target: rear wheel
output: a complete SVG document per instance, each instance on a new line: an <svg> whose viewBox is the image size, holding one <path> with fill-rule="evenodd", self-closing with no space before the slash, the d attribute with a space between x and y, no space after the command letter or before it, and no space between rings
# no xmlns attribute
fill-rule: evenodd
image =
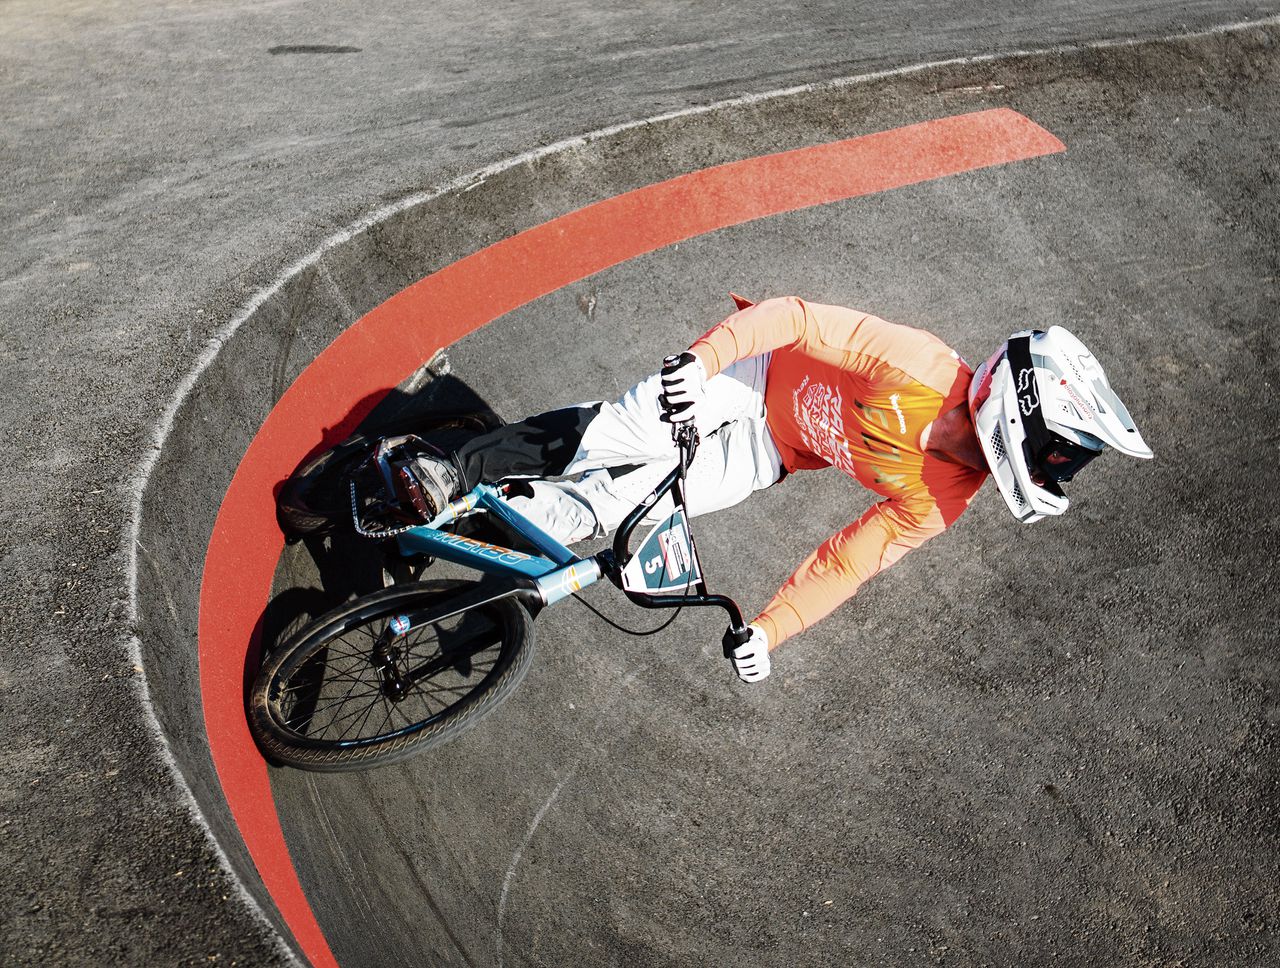
<svg viewBox="0 0 1280 968"><path fill-rule="evenodd" d="M335 447L318 455L293 473L281 489L277 502L277 518L287 537L297 539L327 534L350 525L352 518L350 486L353 473L366 472L370 475L367 490L371 493L379 489L376 471L371 468L359 471L381 438L377 433L354 435ZM393 434L388 430L385 435L414 434L445 450L454 449L464 441L500 426L501 420L489 411L462 414L428 414L398 426Z"/></svg>
<svg viewBox="0 0 1280 968"><path fill-rule="evenodd" d="M250 697L249 721L260 748L270 760L304 769L330 772L359 770L400 761L425 748L445 742L474 725L507 698L527 673L535 647L529 612L513 598L498 599L449 618L436 618L450 610L449 603L475 584L463 581L434 581L399 586L365 595L315 620L269 656L259 672Z"/></svg>
<svg viewBox="0 0 1280 968"><path fill-rule="evenodd" d="M277 514L280 525L288 537L297 538L327 533L341 522L351 519L349 485L352 472L363 462L377 442L356 434L337 447L323 453L304 466L286 481L277 501Z"/></svg>

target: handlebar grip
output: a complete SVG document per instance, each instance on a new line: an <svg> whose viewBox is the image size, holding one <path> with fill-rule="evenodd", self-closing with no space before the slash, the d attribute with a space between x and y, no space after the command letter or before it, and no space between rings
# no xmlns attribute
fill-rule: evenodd
<svg viewBox="0 0 1280 968"><path fill-rule="evenodd" d="M750 629L744 625L739 628L730 627L726 632L722 641L723 653L726 659L730 659L734 649L747 643L750 638Z"/></svg>
<svg viewBox="0 0 1280 968"><path fill-rule="evenodd" d="M666 376L683 366L693 362L696 358L692 352L688 351L681 352L683 353L669 355L664 357L661 375Z"/></svg>

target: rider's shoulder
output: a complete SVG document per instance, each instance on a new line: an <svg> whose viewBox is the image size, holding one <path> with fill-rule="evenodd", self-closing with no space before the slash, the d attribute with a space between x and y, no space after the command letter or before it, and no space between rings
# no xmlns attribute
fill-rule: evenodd
<svg viewBox="0 0 1280 968"><path fill-rule="evenodd" d="M887 320L873 313L848 307L805 302L804 307L821 342L834 349L838 349L862 360L864 365L877 364L877 371L889 368L898 370L920 383L946 393L955 382L958 374L968 369L961 357L942 339L928 330Z"/></svg>

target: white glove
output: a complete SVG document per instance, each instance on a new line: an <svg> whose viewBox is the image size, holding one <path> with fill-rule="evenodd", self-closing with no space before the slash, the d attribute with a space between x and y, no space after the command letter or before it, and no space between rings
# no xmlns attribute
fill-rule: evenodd
<svg viewBox="0 0 1280 968"><path fill-rule="evenodd" d="M732 649L730 659L739 678L746 682L755 682L765 679L770 673L770 661L767 635L758 625L752 624L747 627L751 635L747 642Z"/></svg>
<svg viewBox="0 0 1280 968"><path fill-rule="evenodd" d="M687 351L676 356L668 356L661 371L662 392L658 398L663 411L660 417L665 422L679 424L694 420L705 397L705 388L707 379L705 367L699 358L691 352Z"/></svg>

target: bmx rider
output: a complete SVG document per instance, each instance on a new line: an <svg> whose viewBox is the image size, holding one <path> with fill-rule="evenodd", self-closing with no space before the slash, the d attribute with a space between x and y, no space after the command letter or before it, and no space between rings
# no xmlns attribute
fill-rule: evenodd
<svg viewBox="0 0 1280 968"><path fill-rule="evenodd" d="M473 439L444 460L420 455L405 467L428 507L438 509L480 482L513 484L510 500L520 512L567 545L608 533L668 472L677 455L671 425L692 421L702 440L688 475L687 502L693 516L732 506L793 472L834 465L883 498L827 540L799 565L750 626L751 640L730 650L735 672L747 682L768 676L771 650L827 615L853 595L864 582L958 520L986 478L992 476L1011 513L1024 524L1066 511L1069 502L1061 487L1108 446L1140 459L1153 456L1100 366L1083 344L1063 327L1014 333L975 372L935 335L854 310L785 297L752 304L735 296L739 309L615 402L589 402L533 416ZM646 520L659 521L671 511L660 502Z"/></svg>

